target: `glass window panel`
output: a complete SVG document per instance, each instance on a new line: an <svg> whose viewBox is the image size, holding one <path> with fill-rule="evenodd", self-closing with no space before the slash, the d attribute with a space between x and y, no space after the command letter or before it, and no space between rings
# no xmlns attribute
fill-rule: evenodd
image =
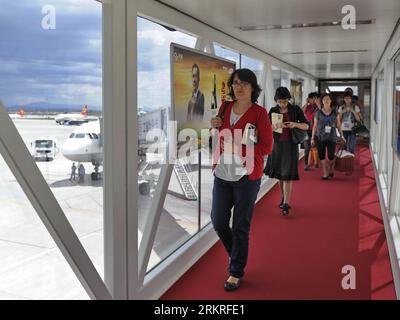
<svg viewBox="0 0 400 320"><path fill-rule="evenodd" d="M394 116L393 137L393 145L400 159L400 56L399 54L395 60L395 71L394 94Z"/></svg>
<svg viewBox="0 0 400 320"><path fill-rule="evenodd" d="M263 62L259 60L255 59L252 58L242 54L241 57L241 67L243 68L247 68L253 71L255 74L257 78L258 84L263 88L265 87L265 83L261 83L261 77L263 69ZM258 103L261 105L265 105L265 96L263 96L263 100L258 99Z"/></svg>
<svg viewBox="0 0 400 320"><path fill-rule="evenodd" d="M137 17L138 35L138 129L139 151L138 178L139 244L142 237L142 233L155 195L160 187L159 176L165 161L165 151L168 146L168 134L167 130L171 107L170 44L175 43L189 47L194 48L196 41L194 37L179 31L173 31L146 19ZM147 270L150 270L164 259L198 231L198 200L187 200L182 189L182 184L179 180L176 171L183 170L188 181L198 191L198 170L188 160L176 165L169 182L165 202L162 210L154 244Z"/></svg>
<svg viewBox="0 0 400 320"><path fill-rule="evenodd" d="M214 43L214 45L215 55L221 57L235 62L236 64L236 68L240 68L241 64L240 63L241 59L240 58L240 54L237 52L222 46L216 43Z"/></svg>
<svg viewBox="0 0 400 320"><path fill-rule="evenodd" d="M259 85L265 85L260 83L263 67L263 62L259 60L255 59L252 58L245 55L241 55L241 68L247 68L251 70L256 74Z"/></svg>
<svg viewBox="0 0 400 320"><path fill-rule="evenodd" d="M382 70L379 74L377 79L376 96L375 116L375 119L376 123L380 123L381 119L383 105L384 85L384 70Z"/></svg>
<svg viewBox="0 0 400 320"><path fill-rule="evenodd" d="M290 89L290 76L289 72L287 72L284 70L282 70L281 75L281 86Z"/></svg>
<svg viewBox="0 0 400 320"><path fill-rule="evenodd" d="M1 217L0 224L0 300L19 299L35 300L40 299L50 300L57 299L90 299L65 259L59 250L5 162L0 154L0 200L1 206L0 213ZM100 234L98 237L89 237L81 238L82 244L86 247L99 247L96 242L101 240ZM98 259L95 261L98 265L103 263ZM101 256L99 251L96 256Z"/></svg>
<svg viewBox="0 0 400 320"><path fill-rule="evenodd" d="M0 20L0 28L3 32L0 38L0 97L49 186L99 272L103 277L103 189L101 180L91 180L90 174L94 168L91 162L81 162L86 168L85 180L70 180L72 163L78 165L77 154L78 146L73 138L69 148L70 154L69 159L64 153L64 145L75 130L84 128L83 122L95 123L102 114L102 4L93 0L40 0L36 1L1 1ZM58 250L45 234L44 228L29 207L26 212L22 209L11 215L7 223L20 226L21 230L11 231L7 225L0 224L0 242L14 241L28 247L43 247L46 251L42 258L31 264L31 272L27 263L23 269L9 270L10 278L0 280L0 291L10 291L2 286L13 281L22 285L17 288L28 288L25 292L20 293L27 298L47 298L80 297L76 293L83 290L75 285L62 287L65 279L70 277L71 271L66 267L50 266L54 262L63 259ZM3 188L1 192L3 203L15 202L23 191L13 186L15 179L3 177ZM1 217L11 212L9 207L3 206L0 210ZM44 140L50 142L47 146L35 143ZM98 145L98 155L102 158L102 147ZM42 275L45 281L36 279ZM9 238L13 232L13 241Z"/></svg>
<svg viewBox="0 0 400 320"><path fill-rule="evenodd" d="M273 86L274 92L275 94L276 89L281 86L281 69L274 66L272 66L272 70Z"/></svg>

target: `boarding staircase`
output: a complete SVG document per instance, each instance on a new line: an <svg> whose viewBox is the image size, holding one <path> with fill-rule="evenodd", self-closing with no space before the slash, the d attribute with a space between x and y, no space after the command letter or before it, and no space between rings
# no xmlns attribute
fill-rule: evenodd
<svg viewBox="0 0 400 320"><path fill-rule="evenodd" d="M187 200L197 200L198 196L195 187L194 187L192 182L190 179L188 172L182 159L177 159L174 165L174 171L179 181L181 187Z"/></svg>

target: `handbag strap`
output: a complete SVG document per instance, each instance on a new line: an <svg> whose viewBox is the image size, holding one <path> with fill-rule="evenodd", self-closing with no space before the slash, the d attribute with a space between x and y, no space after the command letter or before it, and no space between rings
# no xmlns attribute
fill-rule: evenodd
<svg viewBox="0 0 400 320"><path fill-rule="evenodd" d="M294 108L293 112L294 110L294 122L297 123L297 112Z"/></svg>
<svg viewBox="0 0 400 320"><path fill-rule="evenodd" d="M294 114L294 120L293 122L297 123L297 113L294 107L293 107L292 111ZM294 128L290 129L290 131L293 135L293 132ZM289 117L289 122L290 120L290 112L288 109Z"/></svg>
<svg viewBox="0 0 400 320"><path fill-rule="evenodd" d="M345 150L345 145L343 144L344 145L340 145L338 151L337 150L337 155L340 159L342 155L344 150Z"/></svg>
<svg viewBox="0 0 400 320"><path fill-rule="evenodd" d="M219 114L218 112L218 117L220 117L223 121L224 119L226 110L228 106L231 102L232 101L225 101L223 107L222 106L222 110Z"/></svg>

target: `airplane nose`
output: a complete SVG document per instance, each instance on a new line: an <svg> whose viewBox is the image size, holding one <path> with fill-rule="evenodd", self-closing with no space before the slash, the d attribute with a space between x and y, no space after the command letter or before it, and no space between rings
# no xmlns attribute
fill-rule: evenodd
<svg viewBox="0 0 400 320"><path fill-rule="evenodd" d="M61 151L63 155L67 158L71 157L71 156L80 154L84 154L88 153L89 149L89 144L91 144L83 140L79 141L76 141L79 139L67 139L63 145Z"/></svg>
<svg viewBox="0 0 400 320"><path fill-rule="evenodd" d="M61 153L68 159L70 155L75 153L75 150L76 148L70 139L67 139L65 143L63 145L61 149Z"/></svg>

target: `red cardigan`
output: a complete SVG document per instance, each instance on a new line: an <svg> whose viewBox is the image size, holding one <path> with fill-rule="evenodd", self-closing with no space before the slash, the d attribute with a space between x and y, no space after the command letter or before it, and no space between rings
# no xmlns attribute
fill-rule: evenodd
<svg viewBox="0 0 400 320"><path fill-rule="evenodd" d="M248 172L249 180L256 180L262 178L264 167L264 156L272 153L273 139L272 129L268 113L266 109L255 103L247 110L235 124L232 128L230 124L230 118L233 105L232 101L226 108L224 115L224 120L222 126L217 130L220 132L225 129L230 129L233 138L235 129L242 129L242 134L247 123L250 123L256 126L258 134L258 142L254 146L254 164L252 172ZM214 155L213 156L213 170L214 170L221 154L221 148L217 147ZM242 145L242 158L244 162L253 160L250 156L246 157L246 145ZM218 139L219 146L221 143L221 134ZM219 110L219 115L224 105L222 105Z"/></svg>

